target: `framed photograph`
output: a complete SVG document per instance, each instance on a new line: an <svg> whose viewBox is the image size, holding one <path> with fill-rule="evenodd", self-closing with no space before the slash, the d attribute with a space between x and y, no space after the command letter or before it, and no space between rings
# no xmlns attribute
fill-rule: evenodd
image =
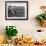
<svg viewBox="0 0 46 46"><path fill-rule="evenodd" d="M5 4L5 19L8 20L27 20L28 18L28 1L6 1Z"/></svg>

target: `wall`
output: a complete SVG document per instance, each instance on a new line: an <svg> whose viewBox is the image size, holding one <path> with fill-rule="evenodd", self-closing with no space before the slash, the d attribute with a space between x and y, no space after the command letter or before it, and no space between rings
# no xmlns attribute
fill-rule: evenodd
<svg viewBox="0 0 46 46"><path fill-rule="evenodd" d="M45 28L40 27L35 18L35 16L41 13L40 6L46 5L46 0L27 0L28 2L28 17L29 15L28 20L5 20L5 1L7 0L0 0L0 34L4 34L5 29L4 31L6 25L13 25L17 27L18 31L19 31L18 36L21 36L23 34L25 36L31 36L31 34L35 33L37 29L42 29L46 30ZM12 0L14 1L16 0Z"/></svg>

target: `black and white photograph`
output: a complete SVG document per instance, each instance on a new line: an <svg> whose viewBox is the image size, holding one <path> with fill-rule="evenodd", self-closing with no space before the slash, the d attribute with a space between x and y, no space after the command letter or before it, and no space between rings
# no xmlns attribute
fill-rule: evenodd
<svg viewBox="0 0 46 46"><path fill-rule="evenodd" d="M5 19L8 20L27 20L28 18L28 2L26 1L6 1L5 4Z"/></svg>

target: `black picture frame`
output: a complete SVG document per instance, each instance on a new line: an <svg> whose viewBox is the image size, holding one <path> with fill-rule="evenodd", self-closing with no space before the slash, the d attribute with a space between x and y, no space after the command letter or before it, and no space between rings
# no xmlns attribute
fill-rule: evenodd
<svg viewBox="0 0 46 46"><path fill-rule="evenodd" d="M28 1L5 1L5 20L28 20ZM18 15L17 17L16 16L15 13L13 15L12 14L10 14L10 12L9 12L10 10L9 9L11 9L11 8L13 9L13 8L16 8L17 10L16 10L16 14ZM20 13L24 13L25 16L19 16L19 15L23 15L23 14L20 14ZM11 6L11 4L15 4L16 3L16 5L13 7L13 5ZM23 5L23 7L21 7L21 3ZM17 6L17 3L18 3L18 6ZM19 6L19 3L20 3L20 6ZM24 8L27 10L24 10ZM18 7L18 9L16 7ZM26 12L24 13L24 11ZM11 17L10 15L12 15ZM23 9L23 12L22 12ZM7 7L9 7L7 8ZM20 8L22 8L20 9ZM23 4L24 4L24 5ZM9 5L9 6L8 6ZM10 8L9 8L10 7ZM12 7L13 7L13 8ZM19 7L20 7L20 8ZM9 9L8 8L9 8ZM18 9L19 9L19 10ZM18 10L18 11L17 10ZM20 11L19 11L20 10ZM18 13L19 13L19 14ZM13 16L14 15L14 16ZM24 18L25 17L25 18Z"/></svg>

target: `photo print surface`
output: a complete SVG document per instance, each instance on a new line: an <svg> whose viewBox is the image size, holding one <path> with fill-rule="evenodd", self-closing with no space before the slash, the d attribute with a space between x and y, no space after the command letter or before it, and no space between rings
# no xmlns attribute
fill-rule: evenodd
<svg viewBox="0 0 46 46"><path fill-rule="evenodd" d="M24 6L8 6L8 17L25 17L25 10Z"/></svg>

